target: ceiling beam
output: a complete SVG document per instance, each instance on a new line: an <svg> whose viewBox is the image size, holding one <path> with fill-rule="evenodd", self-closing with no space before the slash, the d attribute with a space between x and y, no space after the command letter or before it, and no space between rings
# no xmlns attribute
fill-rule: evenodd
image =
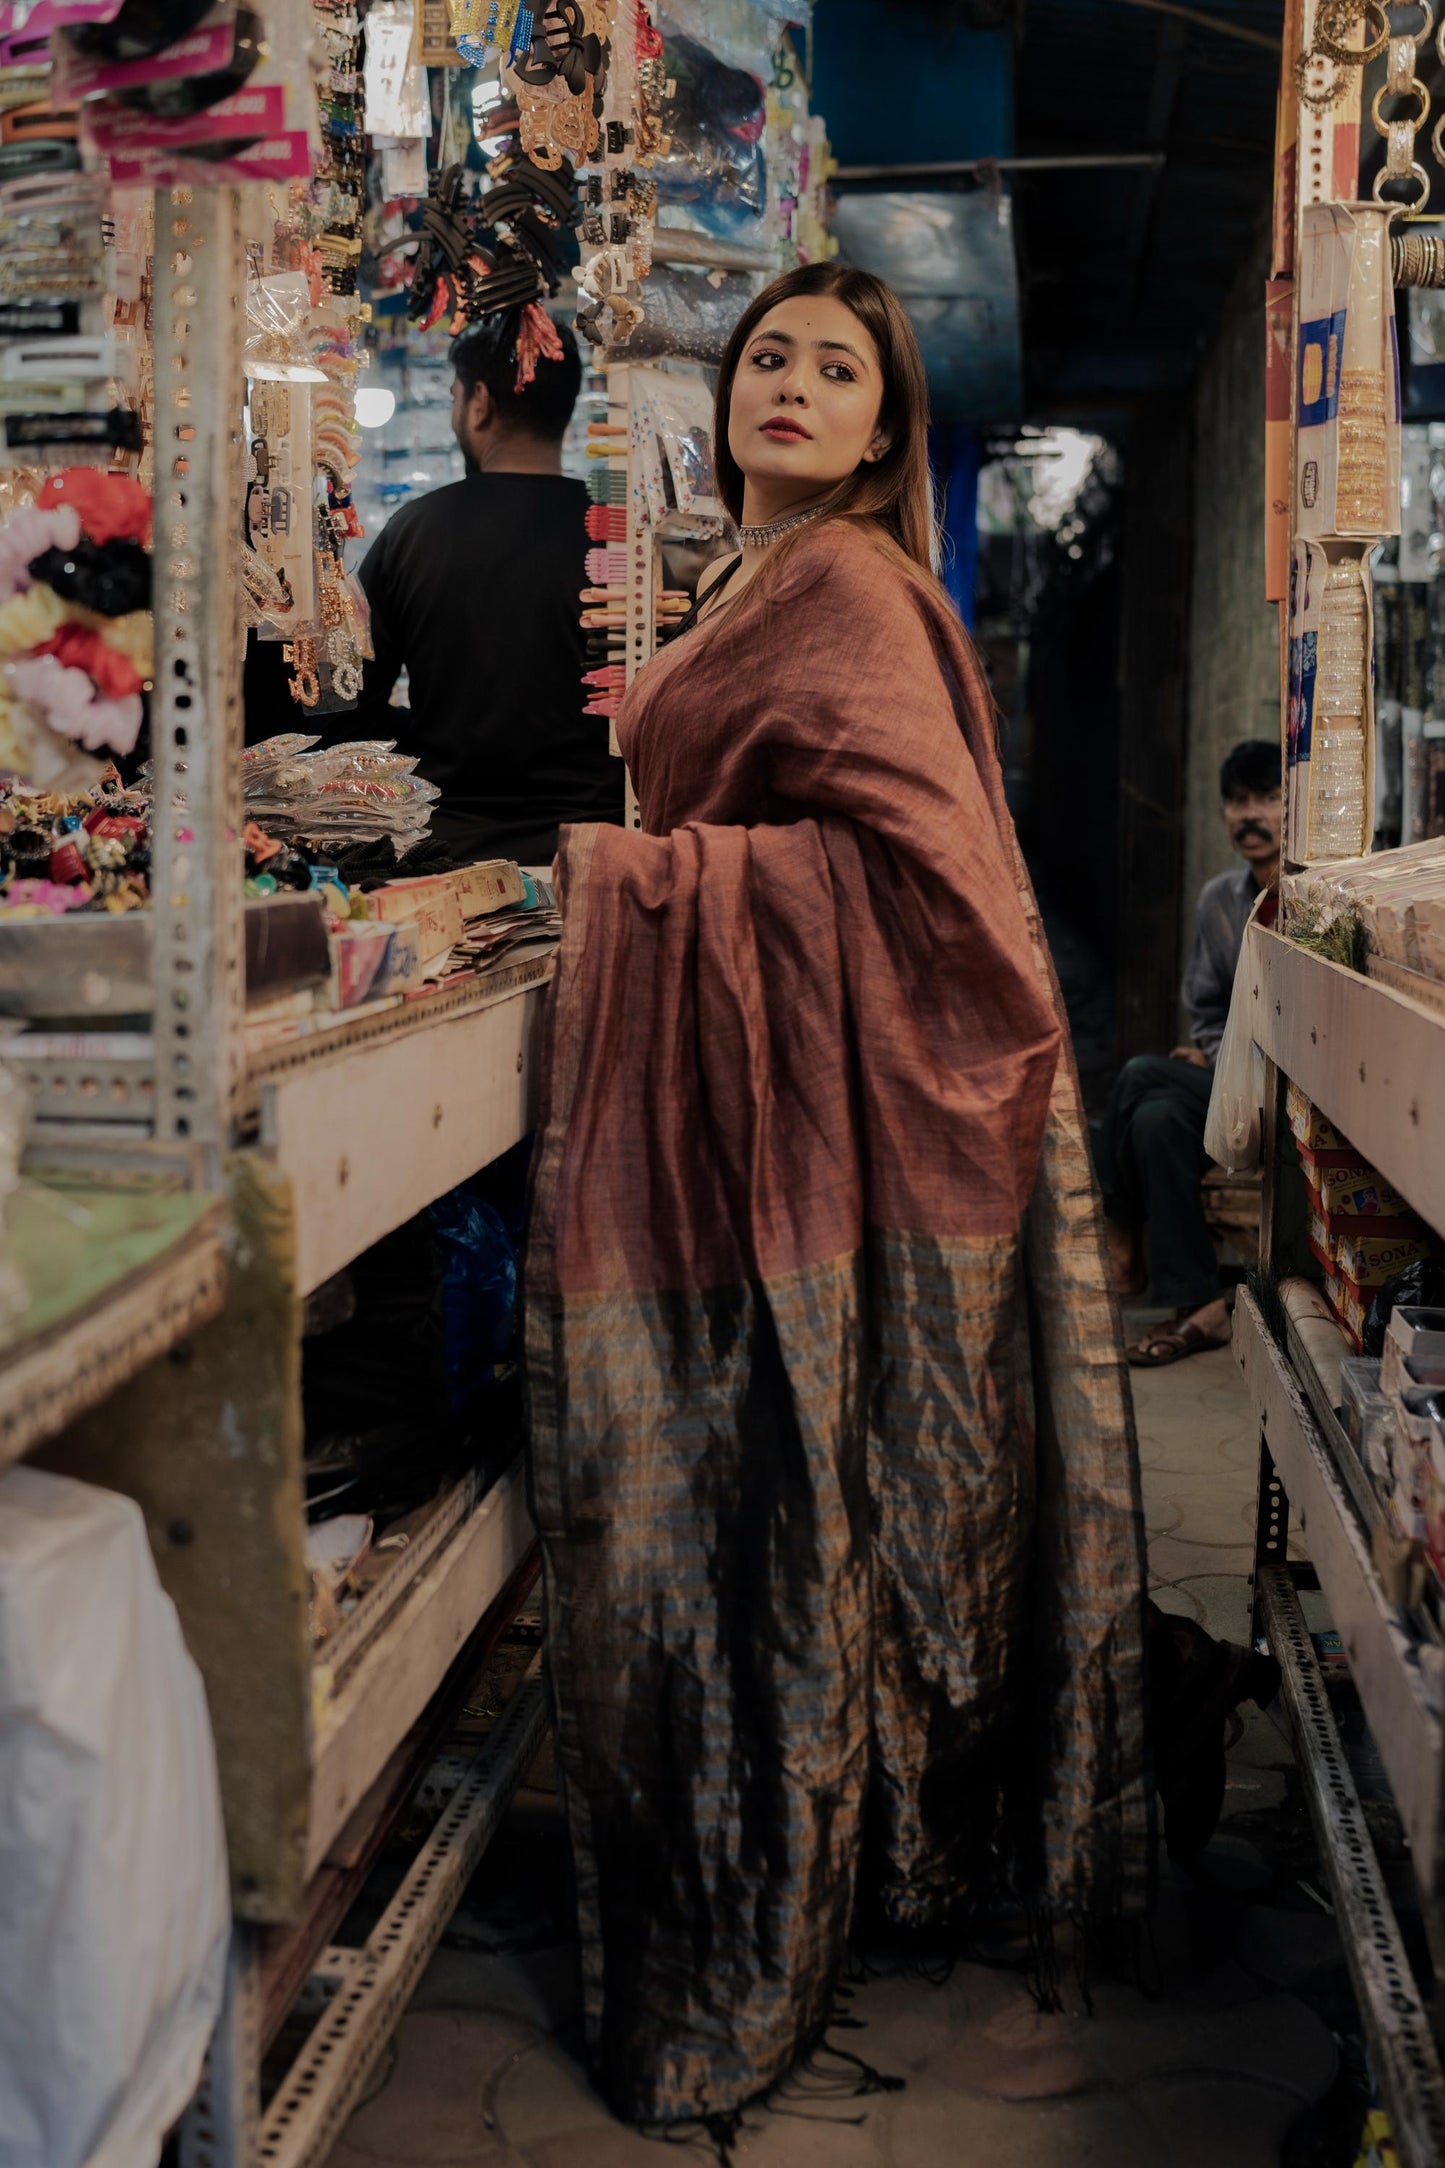
<svg viewBox="0 0 1445 2168"><path fill-rule="evenodd" d="M1258 31L1245 25L1234 23L1220 16L1188 5L1180 4L1180 0L1116 0L1116 4L1133 6L1168 15L1219 35L1244 42L1278 55L1282 44L1282 30L1277 36Z"/></svg>
<svg viewBox="0 0 1445 2168"><path fill-rule="evenodd" d="M928 177L971 176L1099 168L1145 168L1163 166L1163 152L1047 154L900 164L847 164L836 167L830 178L839 181L893 180L915 182Z"/></svg>

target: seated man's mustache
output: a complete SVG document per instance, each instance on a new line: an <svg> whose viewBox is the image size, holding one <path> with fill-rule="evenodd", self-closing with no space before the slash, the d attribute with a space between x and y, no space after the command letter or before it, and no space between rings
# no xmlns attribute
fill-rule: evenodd
<svg viewBox="0 0 1445 2168"><path fill-rule="evenodd" d="M1254 820L1249 820L1233 826L1232 833L1235 841L1242 841L1252 837L1265 841L1272 841L1272 832L1264 823Z"/></svg>

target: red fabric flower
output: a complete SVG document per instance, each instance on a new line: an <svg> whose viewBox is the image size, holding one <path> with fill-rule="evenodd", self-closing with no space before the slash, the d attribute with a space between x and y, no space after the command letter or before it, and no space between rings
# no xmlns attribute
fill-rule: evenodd
<svg viewBox="0 0 1445 2168"><path fill-rule="evenodd" d="M79 516L84 534L98 545L117 539L131 539L148 545L151 534L152 505L149 493L129 476L87 467L70 467L52 476L44 485L36 502L45 510L69 504Z"/></svg>
<svg viewBox="0 0 1445 2168"><path fill-rule="evenodd" d="M34 651L38 654L53 654L64 666L85 671L103 698L117 701L141 690L144 680L127 657L108 645L98 630L75 623L65 623L51 639Z"/></svg>

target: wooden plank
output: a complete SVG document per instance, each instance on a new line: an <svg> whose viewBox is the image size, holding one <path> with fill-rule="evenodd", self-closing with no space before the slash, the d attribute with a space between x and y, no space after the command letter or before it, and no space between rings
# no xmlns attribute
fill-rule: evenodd
<svg viewBox="0 0 1445 2168"><path fill-rule="evenodd" d="M76 1421L218 1313L224 1300L227 1272L215 1215L160 1259L136 1272L79 1316L12 1350L0 1368L0 1468L10 1463Z"/></svg>
<svg viewBox="0 0 1445 2168"><path fill-rule="evenodd" d="M1250 1294L1241 1292L1235 1308L1234 1350L1262 1424L1266 1444L1290 1502L1292 1525L1303 1537L1343 1642L1353 1678L1383 1760L1411 1844L1416 1875L1426 1903L1445 1893L1441 1856L1442 1775L1445 1771L1445 1729L1421 1667L1421 1653L1396 1608L1385 1599L1365 1538L1307 1403ZM1438 1652L1426 1649L1423 1661L1434 1664Z"/></svg>
<svg viewBox="0 0 1445 2168"><path fill-rule="evenodd" d="M293 1183L297 1226L297 1273L301 1294L308 1293L376 1241L508 1149L526 1134L532 1119L535 1032L541 995L533 989L425 1028L382 1039L348 1056L302 1066L274 1077L263 1087L262 1143ZM403 1132L397 1110L408 1110Z"/></svg>
<svg viewBox="0 0 1445 2168"><path fill-rule="evenodd" d="M233 1170L234 1249L225 1309L174 1357L154 1365L37 1455L43 1465L133 1496L143 1508L162 1583L175 1601L186 1639L205 1681L220 1770L236 1912L246 1919L281 1920L294 1916L305 1896L311 1672L301 1459L300 1307L290 1269L291 1219L286 1183L263 1167L243 1160Z"/></svg>
<svg viewBox="0 0 1445 2168"><path fill-rule="evenodd" d="M487 1613L452 1668L442 1688L396 1748L308 1886L305 1916L294 1926L264 1931L261 1947L263 2009L261 2027L262 2048L268 2047L367 1878L373 1863L455 1727L459 1715L500 1642L510 1630L540 1571L540 1555L534 1547Z"/></svg>
<svg viewBox="0 0 1445 2168"><path fill-rule="evenodd" d="M333 1694L326 1667L317 1666L315 1685L316 1742L306 1866L308 1876L322 1864L338 1834L438 1687L476 1626L515 1573L535 1539L526 1500L524 1469L520 1457L461 1526Z"/></svg>
<svg viewBox="0 0 1445 2168"><path fill-rule="evenodd" d="M1400 992L1309 953L1275 933L1253 929L1250 992L1253 1036L1265 1055L1306 1094L1439 1233L1445 1234L1445 1154L1439 1143L1445 1132L1445 1018Z"/></svg>

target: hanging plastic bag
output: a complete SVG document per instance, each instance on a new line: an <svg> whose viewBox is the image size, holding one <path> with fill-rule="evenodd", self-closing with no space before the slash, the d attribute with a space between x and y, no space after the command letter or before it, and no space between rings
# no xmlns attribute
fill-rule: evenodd
<svg viewBox="0 0 1445 2168"><path fill-rule="evenodd" d="M1216 1058L1203 1143L1210 1158L1231 1175L1255 1172L1260 1164L1265 1061L1253 1037L1251 1019L1253 976L1258 967L1254 954L1254 929L1262 897L1257 899L1246 927L1236 967L1228 1017Z"/></svg>
<svg viewBox="0 0 1445 2168"><path fill-rule="evenodd" d="M133 1500L21 1465L0 1476L0 2159L7 2168L154 2168L165 2136L192 2096L221 2001L230 1918L226 1857L214 1749L204 1691L170 1601L159 1586L141 1512Z"/></svg>
<svg viewBox="0 0 1445 2168"><path fill-rule="evenodd" d="M498 1209L465 1184L432 1204L430 1214L443 1262L443 1296L446 1331L446 1357L453 1411L463 1418L495 1380L498 1366L511 1350L515 1326L517 1262L513 1240Z"/></svg>

